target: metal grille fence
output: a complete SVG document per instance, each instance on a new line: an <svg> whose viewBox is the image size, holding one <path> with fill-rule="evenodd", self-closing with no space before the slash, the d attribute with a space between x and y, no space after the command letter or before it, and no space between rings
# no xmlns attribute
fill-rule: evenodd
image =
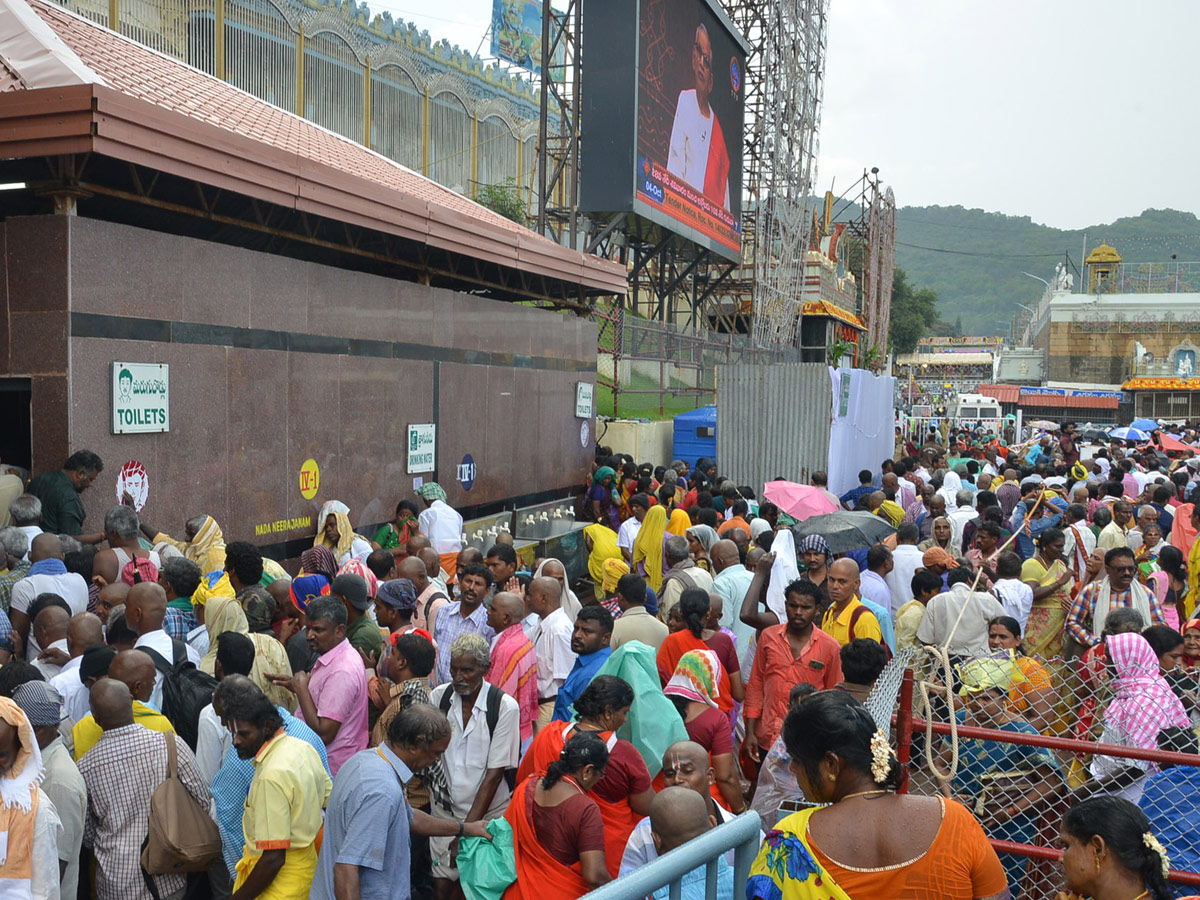
<svg viewBox="0 0 1200 900"><path fill-rule="evenodd" d="M599 414L629 418L665 418L716 402L716 367L746 362L765 364L802 361L797 348L765 350L753 346L748 335L724 334L641 318L621 307L609 310L596 309L591 316L599 328L598 347Z"/></svg>
<svg viewBox="0 0 1200 900"><path fill-rule="evenodd" d="M383 29L379 18L368 24L352 6L322 6L288 0L58 0L63 6L136 41L226 81L271 104L302 116L472 197L479 186L514 184L528 209L536 203L532 187L536 156L536 97L530 85L459 51L452 51L402 24Z"/></svg>
<svg viewBox="0 0 1200 900"><path fill-rule="evenodd" d="M1123 796L1138 802L1151 822L1151 829L1170 850L1189 844L1195 861L1200 842L1194 824L1200 814L1200 756L1098 742L1119 739L1111 730L1101 733L1104 711L1113 695L1104 665L1054 659L1022 663L1032 673L1036 665L1043 671L1016 688L1008 703L1030 727L1001 725L955 700L956 724L952 730L943 687L933 703L931 737L927 736L926 721L918 717L913 692L921 676L908 669L896 703L894 737L904 771L905 791L930 795L942 794L942 783L929 764L926 746L933 746L935 764L944 774L950 770L950 747L957 741L957 770L950 784L950 793L973 810L1000 856L1014 893L1030 900L1053 900L1062 886L1059 837L1063 813L1097 789L1097 779L1125 769ZM1200 867L1176 853L1170 880L1179 888L1200 886ZM1200 692L1196 674L1180 673L1180 681L1193 698ZM937 676L933 676L930 693L937 694Z"/></svg>

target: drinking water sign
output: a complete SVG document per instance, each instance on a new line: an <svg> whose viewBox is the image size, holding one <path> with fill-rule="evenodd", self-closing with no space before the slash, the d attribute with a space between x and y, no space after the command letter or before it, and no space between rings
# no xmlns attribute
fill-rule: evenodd
<svg viewBox="0 0 1200 900"><path fill-rule="evenodd" d="M112 434L123 434L169 432L169 366L165 364L154 364L113 362L111 376L112 400Z"/></svg>

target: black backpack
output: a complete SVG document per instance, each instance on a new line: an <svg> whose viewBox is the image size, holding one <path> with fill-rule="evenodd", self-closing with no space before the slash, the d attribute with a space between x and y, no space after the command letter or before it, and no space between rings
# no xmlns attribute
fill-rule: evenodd
<svg viewBox="0 0 1200 900"><path fill-rule="evenodd" d="M150 655L159 671L163 674L162 689L162 714L170 721L176 732L192 750L196 749L198 734L198 719L203 709L212 702L212 697L218 682L214 677L202 671L188 659L186 645L178 639L172 639L173 660L170 664L158 653L148 647L139 648Z"/></svg>
<svg viewBox="0 0 1200 900"><path fill-rule="evenodd" d="M492 684L485 682L483 686L488 690L486 701L486 711L485 718L490 738L494 736L494 731L498 721L502 699L505 694L503 690ZM454 695L453 686L449 685L439 700L439 709L448 717ZM510 792L515 788L517 768L508 768L504 776Z"/></svg>

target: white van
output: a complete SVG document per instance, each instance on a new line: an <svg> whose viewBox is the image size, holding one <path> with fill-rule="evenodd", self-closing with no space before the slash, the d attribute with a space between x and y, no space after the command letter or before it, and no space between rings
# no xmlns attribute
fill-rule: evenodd
<svg viewBox="0 0 1200 900"><path fill-rule="evenodd" d="M1002 415L999 401L991 397L979 394L959 394L957 400L955 418L960 419L1000 419Z"/></svg>

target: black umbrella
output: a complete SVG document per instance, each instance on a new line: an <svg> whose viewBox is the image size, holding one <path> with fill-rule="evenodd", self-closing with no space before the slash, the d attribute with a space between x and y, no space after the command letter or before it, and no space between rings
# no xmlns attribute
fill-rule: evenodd
<svg viewBox="0 0 1200 900"><path fill-rule="evenodd" d="M812 517L792 527L797 544L804 538L813 534L821 535L828 544L831 552L836 555L872 546L896 531L885 519L864 511L840 511Z"/></svg>

